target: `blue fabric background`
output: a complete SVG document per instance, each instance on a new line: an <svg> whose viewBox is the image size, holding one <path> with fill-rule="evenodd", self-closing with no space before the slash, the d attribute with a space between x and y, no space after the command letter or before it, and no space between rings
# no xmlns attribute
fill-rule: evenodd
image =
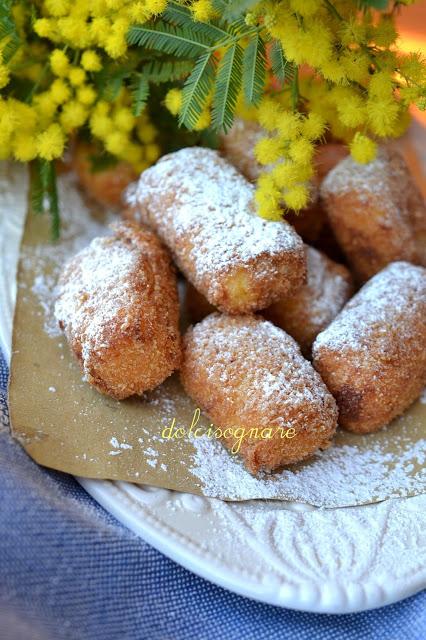
<svg viewBox="0 0 426 640"><path fill-rule="evenodd" d="M6 403L7 366L0 352L0 640L264 640L269 639L326 640L424 640L426 636L426 592L376 611L340 616L311 614L282 609L255 602L228 592L201 579L171 561L121 525L90 498L72 477L38 467L10 437Z"/></svg>

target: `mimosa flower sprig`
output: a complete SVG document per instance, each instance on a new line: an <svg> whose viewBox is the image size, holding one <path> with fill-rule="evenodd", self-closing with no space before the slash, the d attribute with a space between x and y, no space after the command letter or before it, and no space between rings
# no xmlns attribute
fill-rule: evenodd
<svg viewBox="0 0 426 640"><path fill-rule="evenodd" d="M255 148L256 157L266 170L259 180L256 196L260 215L276 220L288 209L299 210L308 203L315 145L327 134L348 143L353 157L361 163L374 159L378 140L401 135L409 122L409 105L426 108L426 66L419 53L403 54L397 51L394 17L409 1L361 0L192 0L181 2L162 0L36 0L4 0L0 8L0 157L34 163L33 207L38 211L48 206L52 214L54 234L59 232L58 208L55 179L55 160L61 157L70 139L88 138L104 159L130 162L137 172L143 170L171 146L188 143L183 131L227 132L236 114L256 120L265 130L265 136ZM172 124L161 103L177 118Z"/></svg>

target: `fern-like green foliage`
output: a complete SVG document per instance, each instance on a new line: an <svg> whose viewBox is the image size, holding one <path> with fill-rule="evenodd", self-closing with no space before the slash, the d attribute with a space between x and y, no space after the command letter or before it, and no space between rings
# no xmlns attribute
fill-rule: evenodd
<svg viewBox="0 0 426 640"><path fill-rule="evenodd" d="M217 130L222 128L225 132L229 130L232 125L239 91L240 91L242 79L242 70L243 48L238 44L234 44L228 48L219 65L215 84L215 88L212 111L212 125Z"/></svg>
<svg viewBox="0 0 426 640"><path fill-rule="evenodd" d="M290 80L293 76L294 72L293 65L287 61L284 55L281 44L278 40L273 40L270 51L270 57L271 61L272 71L274 75L280 84L283 85L286 80Z"/></svg>
<svg viewBox="0 0 426 640"><path fill-rule="evenodd" d="M106 64L103 68L95 77L95 82L101 96L105 100L110 102L116 99L122 87L124 80L130 77L133 67L114 64Z"/></svg>
<svg viewBox="0 0 426 640"><path fill-rule="evenodd" d="M20 45L20 38L14 21L12 15L12 0L3 0L0 3L0 38L2 54L2 60L6 63L13 57Z"/></svg>
<svg viewBox="0 0 426 640"><path fill-rule="evenodd" d="M133 81L131 86L132 100L132 107L133 115L137 117L141 114L146 104L148 98L149 92L149 85L148 78L141 73L133 75Z"/></svg>
<svg viewBox="0 0 426 640"><path fill-rule="evenodd" d="M250 3L246 2L237 10L237 3L226 0L214 0L214 6L222 17L207 23L194 21L191 11L184 5L170 1L160 19L132 27L128 34L128 43L150 51L176 58L167 62L154 61L148 74L149 81L155 83L175 80L178 73L187 74L183 87L182 106L179 123L193 130L200 115L213 94L212 117L212 126L216 131L229 129L232 125L239 91L243 87L246 103L254 105L259 104L264 90L266 70L265 44L260 35L261 28L247 25L242 15ZM218 50L225 50L218 65ZM283 71L282 76L284 82L285 75Z"/></svg>
<svg viewBox="0 0 426 640"><path fill-rule="evenodd" d="M194 67L183 88L182 102L182 106L179 119L179 123L185 125L189 130L194 128L207 100L210 89L214 80L215 72L215 60L212 52L206 52L199 57L196 62Z"/></svg>
<svg viewBox="0 0 426 640"><path fill-rule="evenodd" d="M256 34L250 41L244 52L243 65L243 86L245 99L248 104L258 105L263 95L265 80L265 47L260 34Z"/></svg>
<svg viewBox="0 0 426 640"><path fill-rule="evenodd" d="M175 82L187 76L192 70L194 66L193 60L159 59L161 60L153 60L148 63L143 65L141 71L146 78L151 82L158 84L169 82Z"/></svg>
<svg viewBox="0 0 426 640"><path fill-rule="evenodd" d="M130 29L127 37L129 44L156 50L161 51L167 54L188 58L194 58L210 48L211 42L203 33L191 26L185 26L175 25L162 21L158 21L135 26Z"/></svg>
<svg viewBox="0 0 426 640"><path fill-rule="evenodd" d="M229 34L226 30L215 24L194 21L191 13L188 8L174 2L169 2L163 16L166 21L178 26L190 28L192 30L208 40L211 45L216 44L227 39Z"/></svg>

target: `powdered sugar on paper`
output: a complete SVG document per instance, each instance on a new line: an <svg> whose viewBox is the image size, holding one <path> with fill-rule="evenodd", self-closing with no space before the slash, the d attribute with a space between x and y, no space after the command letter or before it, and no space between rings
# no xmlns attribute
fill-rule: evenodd
<svg viewBox="0 0 426 640"><path fill-rule="evenodd" d="M367 446L345 445L334 446L317 454L310 462L273 474L259 474L255 477L247 471L237 456L231 455L219 441L204 436L191 439L195 449L194 463L190 468L191 473L202 482L204 495L226 499L245 500L254 498L267 499L283 499L302 502L327 508L372 502L426 490L426 471L423 467L426 460L426 438L413 444L409 441L404 444L404 433L398 433L393 437L401 440L403 452L396 456L379 444ZM413 460L420 466L418 473L412 474Z"/></svg>
<svg viewBox="0 0 426 640"><path fill-rule="evenodd" d="M114 221L113 213L106 212L105 217L102 221L82 214L88 210L76 186L76 177L70 173L61 176L58 182L58 192L61 205L61 238L60 243L27 245L22 248L22 254L21 258L23 266L33 270L36 274L31 289L38 299L44 315L44 328L50 337L56 337L62 335L54 311L55 302L58 295L58 279L68 258L82 249L96 236L105 236L108 232L108 223ZM50 271L46 272L46 260L50 265Z"/></svg>

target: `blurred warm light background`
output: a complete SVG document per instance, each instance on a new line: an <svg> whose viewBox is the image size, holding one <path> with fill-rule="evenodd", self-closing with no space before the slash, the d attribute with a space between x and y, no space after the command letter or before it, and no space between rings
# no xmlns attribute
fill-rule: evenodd
<svg viewBox="0 0 426 640"><path fill-rule="evenodd" d="M418 51L426 56L426 0L422 0L413 5L402 7L397 18L397 26L400 36L397 42L398 47L404 52ZM415 120L403 140L403 152L413 174L425 197L426 197L426 113L414 108L412 110Z"/></svg>
<svg viewBox="0 0 426 640"><path fill-rule="evenodd" d="M406 52L415 51L419 51L426 56L426 0L421 1L409 6L402 7L397 18L397 25L400 36L397 42L398 49ZM426 126L426 112L421 112L417 109L413 107L413 114Z"/></svg>

